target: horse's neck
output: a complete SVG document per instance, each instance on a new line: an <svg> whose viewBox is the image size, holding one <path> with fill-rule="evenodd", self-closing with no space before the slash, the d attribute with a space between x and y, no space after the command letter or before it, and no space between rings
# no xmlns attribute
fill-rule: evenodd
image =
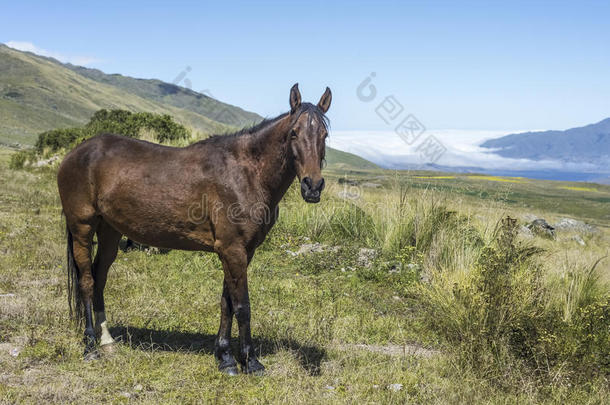
<svg viewBox="0 0 610 405"><path fill-rule="evenodd" d="M290 116L279 120L268 127L263 129L252 138L253 147L249 149L258 156L253 157L259 166L258 171L261 183L270 201L266 202L275 205L280 201L294 179L296 175L288 136Z"/></svg>

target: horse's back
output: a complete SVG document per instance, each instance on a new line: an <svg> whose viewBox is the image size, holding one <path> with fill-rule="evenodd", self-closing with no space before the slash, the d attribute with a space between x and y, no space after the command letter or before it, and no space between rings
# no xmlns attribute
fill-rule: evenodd
<svg viewBox="0 0 610 405"><path fill-rule="evenodd" d="M163 234L172 234L173 238L186 238L185 230L176 228L178 224L188 224L193 205L202 204L202 195L213 196L215 182L209 176L200 173L197 157L185 148L172 148L115 135L99 135L84 142L68 154L61 165L58 174L58 184L63 207L67 218L82 221L90 217L101 218L117 230L139 242L161 247L177 248L164 240ZM196 249L209 240L209 226L203 223L198 226L201 230L198 235L189 236L203 242L185 244L185 248ZM192 229L187 232L198 232Z"/></svg>

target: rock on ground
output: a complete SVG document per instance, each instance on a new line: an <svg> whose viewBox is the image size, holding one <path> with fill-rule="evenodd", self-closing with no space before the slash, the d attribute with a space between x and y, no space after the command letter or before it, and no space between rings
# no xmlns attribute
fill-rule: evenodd
<svg viewBox="0 0 610 405"><path fill-rule="evenodd" d="M371 267L377 255L377 254L376 250L367 248L361 248L359 251L357 260L357 264L363 267Z"/></svg>
<svg viewBox="0 0 610 405"><path fill-rule="evenodd" d="M539 236L547 237L551 239L555 239L555 228L554 228L545 221L547 220L540 218L531 222L527 227L535 234Z"/></svg>
<svg viewBox="0 0 610 405"><path fill-rule="evenodd" d="M597 233L598 229L594 226L581 221L576 220L571 218L562 218L553 226L557 229L567 231L575 231L587 234Z"/></svg>
<svg viewBox="0 0 610 405"><path fill-rule="evenodd" d="M371 188L377 188L381 187L381 184L377 183L370 182L366 182L361 184L362 187Z"/></svg>
<svg viewBox="0 0 610 405"><path fill-rule="evenodd" d="M533 232L526 226L521 225L519 229L519 232L524 238L529 239L533 238L534 236Z"/></svg>
<svg viewBox="0 0 610 405"><path fill-rule="evenodd" d="M287 253L293 256L305 255L315 253L321 253L325 251L337 252L341 248L338 246L331 246L317 242L313 243L306 243L301 245L297 251L286 250Z"/></svg>
<svg viewBox="0 0 610 405"><path fill-rule="evenodd" d="M50 165L55 162L59 160L61 158L58 156L53 156L50 158L37 161L34 165L36 167L41 167L45 166Z"/></svg>

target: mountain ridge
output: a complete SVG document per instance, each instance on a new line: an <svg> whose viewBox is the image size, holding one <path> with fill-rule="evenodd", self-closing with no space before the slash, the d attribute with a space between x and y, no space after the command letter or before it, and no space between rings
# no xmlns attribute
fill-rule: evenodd
<svg viewBox="0 0 610 405"><path fill-rule="evenodd" d="M610 153L610 117L596 123L564 130L554 130L530 132L511 134L483 142L480 146L486 148L493 149L493 153L510 158L521 158L533 160L554 160L565 162L592 163L609 171Z"/></svg>
<svg viewBox="0 0 610 405"><path fill-rule="evenodd" d="M157 79L134 78L116 73L112 74L105 73L100 70L69 64L63 64L63 66L83 76L95 81L118 87L144 98L153 100L197 113L224 124L238 127L242 127L255 124L263 119L260 115L220 101L206 95L178 85Z"/></svg>

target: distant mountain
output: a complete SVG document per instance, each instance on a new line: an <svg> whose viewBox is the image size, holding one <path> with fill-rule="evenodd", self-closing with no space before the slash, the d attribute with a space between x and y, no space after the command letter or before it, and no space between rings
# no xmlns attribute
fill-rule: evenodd
<svg viewBox="0 0 610 405"><path fill-rule="evenodd" d="M130 93L135 94L143 98L187 110L203 115L215 121L240 128L259 122L263 118L257 114L246 111L238 107L223 103L215 99L184 87L154 79L139 79L117 74L107 74L99 70L68 64L64 66L83 76L101 83L108 84L122 89Z"/></svg>
<svg viewBox="0 0 610 405"><path fill-rule="evenodd" d="M135 112L150 112L170 115L177 121L197 131L202 135L226 133L260 121L263 117L183 87L153 79L138 79L117 74L107 74L101 71L62 63L54 59L12 49L0 43L0 144L33 145L39 133L51 129L84 125L98 109L123 109ZM350 153L327 148L327 162L334 167L364 169L377 168L375 164Z"/></svg>
<svg viewBox="0 0 610 405"><path fill-rule="evenodd" d="M521 158L533 160L554 160L564 162L591 163L610 172L610 117L600 122L582 127L574 128L563 131L558 130L513 134L486 141L480 146L495 149L494 153L504 157L513 158Z"/></svg>

